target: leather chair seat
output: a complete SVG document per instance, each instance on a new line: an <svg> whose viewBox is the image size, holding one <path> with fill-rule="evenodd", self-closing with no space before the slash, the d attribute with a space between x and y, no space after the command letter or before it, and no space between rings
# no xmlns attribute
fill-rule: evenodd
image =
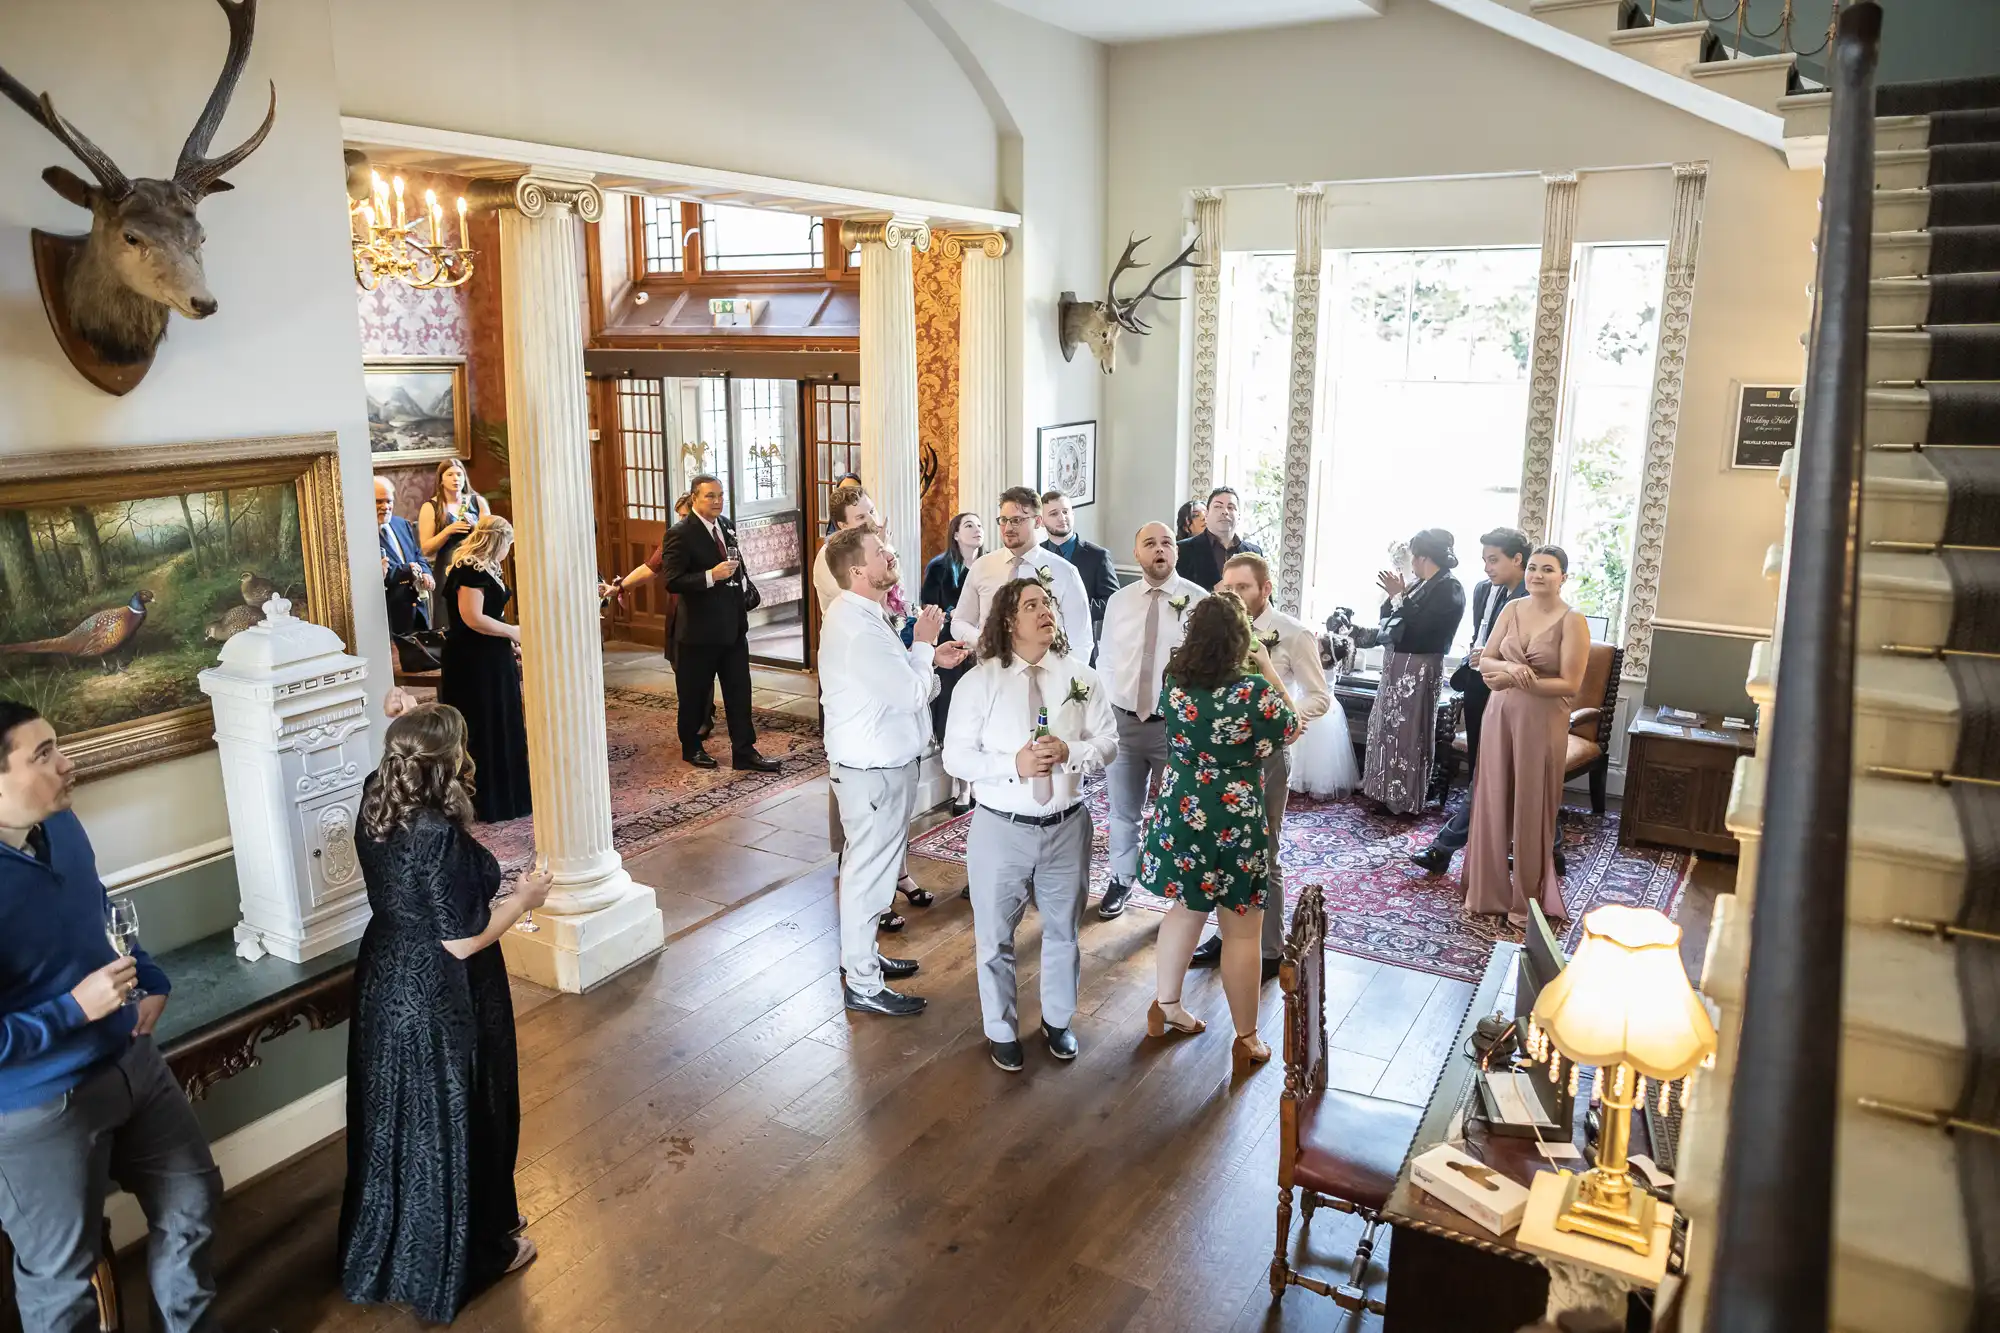
<svg viewBox="0 0 2000 1333"><path fill-rule="evenodd" d="M1603 752L1602 748L1593 740L1588 740L1572 734L1566 734L1565 774L1572 774L1596 761Z"/></svg>
<svg viewBox="0 0 2000 1333"><path fill-rule="evenodd" d="M1371 1212L1380 1211L1386 1204L1420 1121L1423 1108L1330 1088L1299 1108L1299 1149L1292 1172L1296 1184L1323 1196L1343 1200Z"/></svg>

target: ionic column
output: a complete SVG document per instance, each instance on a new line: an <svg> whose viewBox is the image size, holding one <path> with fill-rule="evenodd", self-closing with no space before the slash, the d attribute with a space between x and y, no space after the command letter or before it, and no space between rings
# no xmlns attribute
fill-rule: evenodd
<svg viewBox="0 0 2000 1333"><path fill-rule="evenodd" d="M1193 320L1194 326L1191 377L1189 437L1189 489L1196 497L1205 497L1213 483L1219 339L1222 196L1220 190L1200 189L1193 191L1194 225L1199 245L1195 253Z"/></svg>
<svg viewBox="0 0 2000 1333"><path fill-rule="evenodd" d="M861 475L893 540L903 552L902 570L906 593L913 595L922 566L915 305L911 249L928 250L931 231L922 219L893 218L885 221L843 223L843 245L860 247Z"/></svg>
<svg viewBox="0 0 2000 1333"><path fill-rule="evenodd" d="M1007 236L998 232L940 234L944 255L961 258L958 510L989 516L1000 492L1010 484L1006 414L1006 376L1004 259L1008 246Z"/></svg>
<svg viewBox="0 0 2000 1333"><path fill-rule="evenodd" d="M1532 545L1544 541L1550 518L1551 478L1562 397L1562 377L1579 179L1575 173L1545 175L1545 202L1536 321L1530 368L1530 391L1517 523Z"/></svg>
<svg viewBox="0 0 2000 1333"><path fill-rule="evenodd" d="M1314 415L1316 400L1324 190L1317 186L1294 187L1296 214L1295 259L1287 437L1284 466L1276 594L1280 608L1294 617L1300 613L1307 560Z"/></svg>
<svg viewBox="0 0 2000 1333"><path fill-rule="evenodd" d="M1645 455L1636 519L1636 542L1628 585L1623 680L1644 681L1648 676L1663 556L1668 504L1683 393L1708 163L1698 162L1674 165L1674 194L1665 267L1665 280Z"/></svg>
<svg viewBox="0 0 2000 1333"><path fill-rule="evenodd" d="M560 990L579 993L663 946L663 923L653 892L629 878L612 838L599 613L590 572L596 565L595 520L581 321L580 224L600 217L603 197L588 176L536 169L517 179L477 182L479 203L499 209L515 554L536 851L555 878L536 933L510 931L501 943L510 972Z"/></svg>

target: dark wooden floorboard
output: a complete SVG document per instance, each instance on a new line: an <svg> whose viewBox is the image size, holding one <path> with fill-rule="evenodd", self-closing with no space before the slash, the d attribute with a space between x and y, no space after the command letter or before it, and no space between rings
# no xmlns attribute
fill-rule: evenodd
<svg viewBox="0 0 2000 1333"><path fill-rule="evenodd" d="M916 1020L851 1019L841 1008L831 866L815 866L676 937L664 954L580 997L516 988L524 1118L518 1189L541 1258L474 1301L457 1325L480 1333L783 1330L993 1330L999 1333L1378 1333L1380 1323L1297 1288L1273 1305L1265 1276L1274 1242L1276 1119L1284 1073L1277 1062L1240 1080L1231 1074L1229 1014L1214 971L1190 974L1183 1001L1211 1024L1200 1036L1148 1040L1143 1015L1155 992L1152 913L1087 923L1076 1062L1057 1063L1038 1042L1040 924L1031 912L1018 941L1028 1071L1009 1077L986 1059L961 869L918 859L912 870L941 897L881 947L925 967L907 988L931 1000ZM345 1166L345 1141L334 1141L230 1196L221 1244L224 1321L230 1328L343 1333L423 1327L404 1311L348 1306L336 1287L334 1239ZM1470 993L1460 982L1330 954L1328 1017L1334 1085L1423 1102ZM1295 1262L1318 1276L1344 1280L1359 1223L1323 1209L1307 1234L1294 1227ZM808 832L824 798L806 794L755 814L774 826ZM1263 990L1259 1030L1277 1045L1283 1004L1275 984ZM144 1307L140 1257L126 1255L129 1304ZM1379 1295L1385 1243L1368 1278Z"/></svg>

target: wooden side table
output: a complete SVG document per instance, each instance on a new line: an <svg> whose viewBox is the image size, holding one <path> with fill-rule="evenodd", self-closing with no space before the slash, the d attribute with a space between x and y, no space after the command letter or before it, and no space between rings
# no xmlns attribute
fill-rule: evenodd
<svg viewBox="0 0 2000 1333"><path fill-rule="evenodd" d="M1736 760L1756 752L1756 730L1726 729L1719 715L1701 714L1694 723L1661 720L1659 707L1650 705L1642 709L1629 727L1625 789L1620 826L1620 843L1644 842L1735 857L1740 847L1725 823Z"/></svg>

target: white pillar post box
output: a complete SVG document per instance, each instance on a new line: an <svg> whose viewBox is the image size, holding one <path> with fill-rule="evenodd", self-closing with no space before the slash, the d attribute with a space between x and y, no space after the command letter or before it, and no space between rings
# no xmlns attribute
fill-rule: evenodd
<svg viewBox="0 0 2000 1333"><path fill-rule="evenodd" d="M359 938L370 915L354 842L363 782L370 770L365 660L348 654L334 631L294 617L283 597L265 603L265 621L228 639L217 666L199 672L199 685L212 699L243 917L235 931L238 956L253 962L268 953L299 963Z"/></svg>

